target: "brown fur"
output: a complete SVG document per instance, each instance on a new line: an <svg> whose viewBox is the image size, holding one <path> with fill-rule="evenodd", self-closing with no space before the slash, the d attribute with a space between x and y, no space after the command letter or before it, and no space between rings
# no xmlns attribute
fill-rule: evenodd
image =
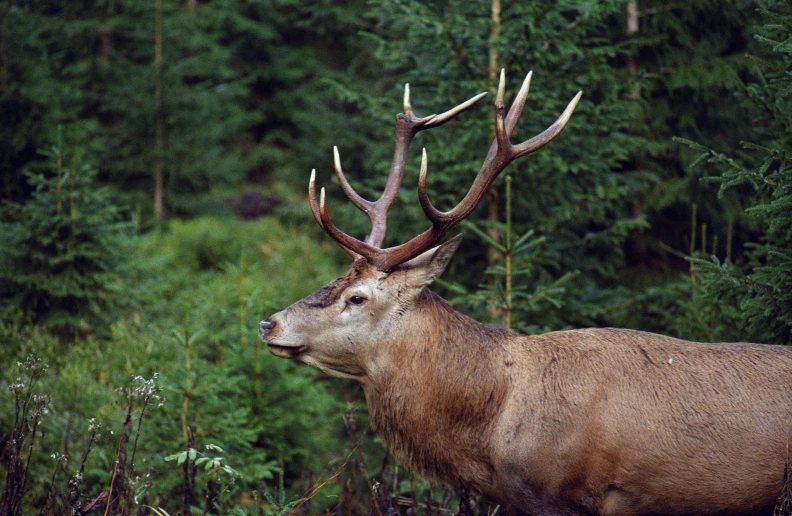
<svg viewBox="0 0 792 516"><path fill-rule="evenodd" d="M493 375L493 365L501 360L502 352L497 345L488 348L482 344L499 341L498 337L512 333L497 327L487 328L456 312L441 298L426 289L419 300L417 310L438 324L424 325L412 340L392 349L392 369L374 384L365 386L367 401L375 428L397 458L428 478L463 478L470 487L480 490L493 481L493 465L486 459L491 453L490 421L498 414L506 395L506 383Z"/></svg>
<svg viewBox="0 0 792 516"><path fill-rule="evenodd" d="M317 290L299 302L306 306L313 308L325 308L335 303L353 281L361 276L365 270L365 262L357 260L345 275Z"/></svg>
<svg viewBox="0 0 792 516"><path fill-rule="evenodd" d="M277 355L300 360L335 375L356 378L363 386L372 420L380 436L401 462L426 477L447 480L473 489L500 503L508 514L628 515L693 514L769 514L782 490L787 444L792 434L792 348L752 344L700 344L632 330L596 329L557 332L525 337L503 328L483 325L453 310L446 302L423 287L443 271L434 255L420 257L404 268L386 274L362 263L355 264L347 275L268 320L262 335ZM365 304L353 307L350 296L365 296Z"/></svg>

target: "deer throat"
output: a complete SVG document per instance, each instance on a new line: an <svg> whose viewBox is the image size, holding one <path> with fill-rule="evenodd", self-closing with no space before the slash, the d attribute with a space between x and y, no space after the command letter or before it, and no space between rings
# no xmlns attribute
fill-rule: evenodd
<svg viewBox="0 0 792 516"><path fill-rule="evenodd" d="M481 493L494 483L491 443L493 424L506 396L506 389L494 382L476 389L459 377L445 379L437 376L425 376L418 382L410 375L397 375L389 382L363 385L373 426L390 451L402 465L429 480L437 479L468 487Z"/></svg>

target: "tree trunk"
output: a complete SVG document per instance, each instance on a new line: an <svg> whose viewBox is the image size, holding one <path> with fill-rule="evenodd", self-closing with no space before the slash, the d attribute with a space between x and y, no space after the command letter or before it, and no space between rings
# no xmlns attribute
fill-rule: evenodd
<svg viewBox="0 0 792 516"><path fill-rule="evenodd" d="M625 32L628 39L634 38L639 33L639 12L636 1L627 2L625 7L627 20L627 24ZM634 76L637 75L638 69L638 61L635 55L631 54L627 56L627 67L630 74ZM637 100L640 96L640 89L636 88L630 94L631 98Z"/></svg>
<svg viewBox="0 0 792 516"><path fill-rule="evenodd" d="M2 94L6 91L8 84L8 79L7 75L8 67L7 49L8 35L8 21L10 10L11 0L6 0L2 16L2 22L0 22L0 32L2 33L0 36L0 94Z"/></svg>
<svg viewBox="0 0 792 516"><path fill-rule="evenodd" d="M163 190L163 176L164 172L163 159L163 124L162 101L162 4L161 0L155 0L155 120L154 193L154 214L157 219L162 219L164 215Z"/></svg>
<svg viewBox="0 0 792 516"><path fill-rule="evenodd" d="M103 65L107 65L109 62L109 56L112 45L111 36L111 28L110 19L113 13L115 1L114 0L110 0L107 4L105 12L105 21L100 40L99 53L99 57L100 61Z"/></svg>

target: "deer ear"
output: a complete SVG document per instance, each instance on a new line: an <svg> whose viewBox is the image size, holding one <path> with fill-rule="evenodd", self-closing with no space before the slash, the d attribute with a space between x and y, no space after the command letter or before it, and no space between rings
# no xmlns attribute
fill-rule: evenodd
<svg viewBox="0 0 792 516"><path fill-rule="evenodd" d="M453 255L461 243L462 235L460 234L446 242L421 254L405 263L400 266L399 269L406 271L408 278L416 287L421 288L430 284L444 272Z"/></svg>

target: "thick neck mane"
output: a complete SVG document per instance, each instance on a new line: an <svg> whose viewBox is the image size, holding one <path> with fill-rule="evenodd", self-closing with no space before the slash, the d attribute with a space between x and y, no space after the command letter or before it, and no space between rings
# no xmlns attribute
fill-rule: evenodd
<svg viewBox="0 0 792 516"><path fill-rule="evenodd" d="M404 327L403 338L392 343L389 360L392 367L365 387L367 402L374 426L389 448L401 462L426 477L453 479L479 490L490 482L492 469L488 447L490 427L508 391L508 380L498 375L495 363L504 359L504 344L518 335L501 327L485 326L457 312L443 299L426 288L412 311L412 319Z"/></svg>

